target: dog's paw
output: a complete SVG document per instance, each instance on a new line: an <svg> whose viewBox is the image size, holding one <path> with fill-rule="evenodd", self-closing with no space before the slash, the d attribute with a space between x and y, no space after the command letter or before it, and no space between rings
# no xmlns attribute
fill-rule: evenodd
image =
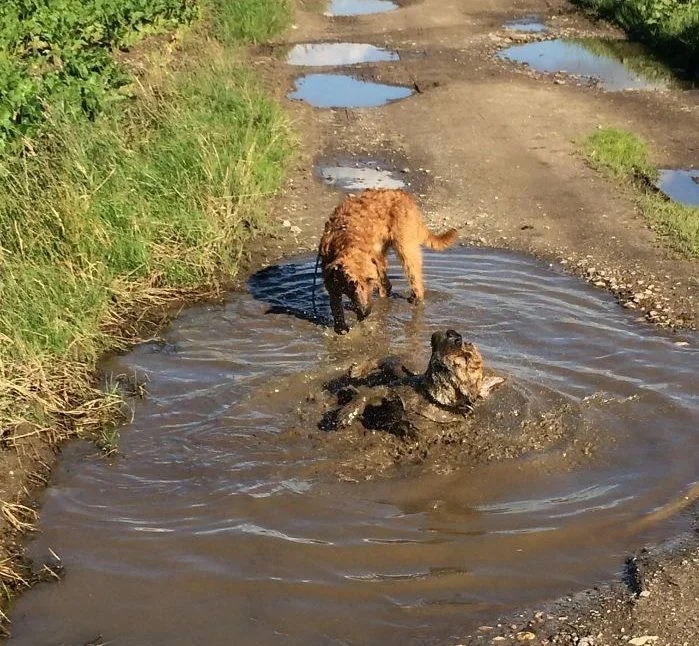
<svg viewBox="0 0 699 646"><path fill-rule="evenodd" d="M348 325L346 324L337 324L334 326L334 330L337 334L341 335L346 334L348 333L350 329Z"/></svg>
<svg viewBox="0 0 699 646"><path fill-rule="evenodd" d="M418 304L422 302L423 300L424 299L413 292L407 299L409 303L414 304Z"/></svg>

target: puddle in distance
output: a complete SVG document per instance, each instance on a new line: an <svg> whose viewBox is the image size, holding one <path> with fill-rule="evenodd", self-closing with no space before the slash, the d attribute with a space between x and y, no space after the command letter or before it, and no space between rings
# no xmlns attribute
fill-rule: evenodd
<svg viewBox="0 0 699 646"><path fill-rule="evenodd" d="M324 15L337 17L363 15L377 13L382 13L392 11L398 8L397 4L388 0L331 0L327 10Z"/></svg>
<svg viewBox="0 0 699 646"><path fill-rule="evenodd" d="M659 172L657 187L673 201L687 205L699 207L699 169L690 170L662 169Z"/></svg>
<svg viewBox="0 0 699 646"><path fill-rule="evenodd" d="M524 16L504 23L504 27L506 30L513 31L535 33L541 33L547 31L546 25L539 20L537 16Z"/></svg>
<svg viewBox="0 0 699 646"><path fill-rule="evenodd" d="M317 163L314 167L314 175L326 184L338 189L351 192L370 188L403 189L409 184L404 180L405 174L397 170L387 168L379 162L374 160L352 161L336 160L335 163Z"/></svg>
<svg viewBox="0 0 699 646"><path fill-rule="evenodd" d="M526 64L536 71L554 73L560 72L589 79L591 83L596 79L604 89L612 91L635 89L663 89L671 83L671 75L668 70L642 53L640 46L623 41L586 39L566 40L556 39L513 46L499 52L498 57L516 62Z"/></svg>
<svg viewBox="0 0 699 646"><path fill-rule="evenodd" d="M290 99L302 100L315 107L324 108L354 108L382 106L389 102L405 98L413 94L413 90L405 87L382 84L360 80L348 75L332 74L311 74L295 79L295 90L287 95Z"/></svg>
<svg viewBox="0 0 699 646"><path fill-rule="evenodd" d="M311 309L314 254L259 271L249 282L250 294L232 294L228 302L187 309L165 332L164 344L146 343L102 366L108 373L149 376L147 398L136 402L133 421L121 430L118 458L102 460L90 444L72 443L64 448L45 496L37 533L28 546L29 556L41 560L52 548L62 559L67 576L59 583L37 585L12 604L12 645L84 644L101 635L104 642L125 645L176 646L194 644L446 644L509 611L606 581L617 580L627 551L642 541L656 541L685 529L689 521L677 518L640 536L628 534L628 524L676 497L696 478L699 418L696 384L699 347L675 347L672 337L636 321L607 294L523 255L456 247L442 253L425 253L426 304L418 309L406 303L407 281L393 262L389 271L397 297L381 301L362 327L341 338L300 316ZM452 327L480 346L487 364L524 388L549 388L584 409L591 431L606 441L589 457L558 464L545 456L489 463L444 474L417 466L386 480L338 482L305 438L307 432L322 440L314 426L302 424L295 410L308 405L309 376L320 379L371 353L406 357L417 370L426 366L431 332ZM317 285L319 308L327 315L327 295ZM282 432L300 425L300 432L289 437Z"/></svg>
<svg viewBox="0 0 699 646"><path fill-rule="evenodd" d="M295 45L290 51L285 62L289 64L299 66L338 66L372 62L383 62L400 60L397 53L370 44L350 43L314 43Z"/></svg>

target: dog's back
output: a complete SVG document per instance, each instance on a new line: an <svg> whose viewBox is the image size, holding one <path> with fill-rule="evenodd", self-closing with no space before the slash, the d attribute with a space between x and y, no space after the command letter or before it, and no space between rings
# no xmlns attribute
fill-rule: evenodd
<svg viewBox="0 0 699 646"><path fill-rule="evenodd" d="M336 208L330 218L326 223L320 250L322 257L351 248L378 253L383 251L383 246L397 239L415 242L434 250L442 250L454 243L458 236L456 229L451 229L441 234L433 234L424 223L422 214L412 195L401 189L367 189L359 194L346 196ZM381 250L375 249L376 244L381 244Z"/></svg>

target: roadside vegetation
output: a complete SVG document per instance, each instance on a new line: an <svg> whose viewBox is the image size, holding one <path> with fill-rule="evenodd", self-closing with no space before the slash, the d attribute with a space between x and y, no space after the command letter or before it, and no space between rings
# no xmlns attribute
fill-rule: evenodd
<svg viewBox="0 0 699 646"><path fill-rule="evenodd" d="M593 15L617 24L628 34L631 39L641 41L659 57L663 59L672 67L679 71L681 75L694 78L699 74L699 0L571 0L576 4L583 7Z"/></svg>
<svg viewBox="0 0 699 646"><path fill-rule="evenodd" d="M267 96L245 62L243 44L265 40L289 24L292 5L283 0L10 0L0 7L0 421L2 452L10 452L28 440L55 441L72 434L92 434L110 455L115 452L118 435L112 427L123 406L118 392L98 388L95 363L105 352L122 348L136 337L143 323L175 302L217 292L235 273L245 240L264 229L268 198L278 189L293 148L289 125L278 105ZM10 564L5 562L0 574L2 587L18 584Z"/></svg>
<svg viewBox="0 0 699 646"><path fill-rule="evenodd" d="M671 246L690 258L699 258L699 208L688 207L671 201L655 189L658 171L649 161L648 145L641 138L631 132L615 129L602 129L589 136L581 145L581 151L588 163L594 168L608 177L618 181L633 193L635 199L643 214L657 231L666 237Z"/></svg>

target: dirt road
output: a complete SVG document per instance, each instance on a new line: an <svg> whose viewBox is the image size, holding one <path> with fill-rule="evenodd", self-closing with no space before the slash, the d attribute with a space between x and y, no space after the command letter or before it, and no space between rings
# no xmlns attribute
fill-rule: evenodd
<svg viewBox="0 0 699 646"><path fill-rule="evenodd" d="M695 263L678 257L649 227L630 200L613 182L600 178L576 153L576 143L599 127L617 127L632 130L650 141L654 163L661 167L686 167L694 163L699 149L699 91L611 92L576 84L575 80L537 74L493 56L497 50L523 37L502 29L506 20L535 13L549 28L547 35L620 35L607 27L590 23L565 2L536 0L515 3L498 0L472 2L427 0L406 3L396 12L330 19L311 3L303 5L285 43L264 52L259 61L282 100L293 86L295 77L316 72L350 73L362 79L406 86L418 90L411 98L372 109L318 109L300 101L286 101L301 138L302 155L286 190L279 216L301 230L291 242L297 248L314 249L323 223L339 196L313 179L313 161L321 156L374 157L395 167L418 194L433 223L460 226L465 242L525 251L547 259L562 260L572 271L615 292L623 303L641 286L654 285L653 294L638 310L658 312L657 319L685 326L696 326L699 285ZM341 68L299 68L282 63L289 44L327 42L371 43L397 52L401 60Z"/></svg>
<svg viewBox="0 0 699 646"><path fill-rule="evenodd" d="M696 327L698 319L699 273L695 262L678 257L648 225L626 193L588 168L576 152L576 142L600 127L613 126L633 131L649 141L654 163L660 167L687 167L696 162L699 149L699 91L610 92L577 84L574 79L540 75L498 59L494 53L519 37L503 29L504 21L535 13L549 28L548 35L620 35L605 26L591 24L568 4L557 0L445 0L401 1L399 11L348 18L329 18L310 0L302 4L286 42L259 52L258 67L283 101L298 75L320 71L285 65L284 58L289 45L324 41L367 43L397 51L401 60L321 71L349 72L363 79L406 86L415 90L413 97L372 109L317 109L299 101L286 101L301 140L302 154L278 204L279 236L266 250L269 258L293 251L315 249L323 223L341 195L313 178L313 162L321 157L372 158L393 169L417 192L432 224L460 227L464 243L521 250L552 261L562 261L566 269L616 294L621 303L638 310L638 315L670 326ZM523 641L585 645L643 643L659 645L696 644L699 633L699 552L694 536L682 548L642 555L643 568L631 568L633 581L581 594L554 609L532 609L474 636L464 636L464 643ZM651 292L641 304L629 304L630 297L641 287Z"/></svg>

